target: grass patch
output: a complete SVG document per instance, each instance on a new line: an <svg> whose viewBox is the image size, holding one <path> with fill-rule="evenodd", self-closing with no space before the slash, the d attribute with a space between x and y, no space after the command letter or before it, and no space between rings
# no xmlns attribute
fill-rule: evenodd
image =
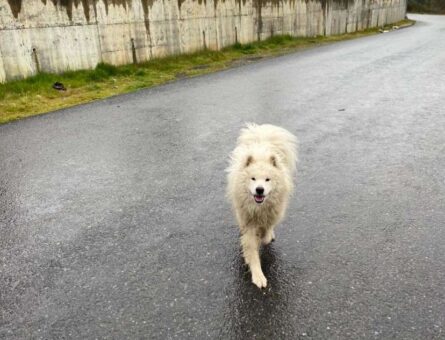
<svg viewBox="0 0 445 340"><path fill-rule="evenodd" d="M225 69L232 66L245 64L257 59L279 55L310 47L364 36L377 33L379 28L353 33L326 37L322 36L307 38L295 38L289 35L275 36L263 41L246 44L236 44L219 51L213 51L207 50L192 54L166 57L134 65L115 66L101 63L93 70L70 71L60 74L52 74L42 73L26 79L0 84L0 123L5 123L18 119L51 111L103 98L165 83L180 78L189 77ZM66 87L67 91L57 91L51 87L56 82L61 82ZM401 26L413 24L412 20L405 20L394 25Z"/></svg>

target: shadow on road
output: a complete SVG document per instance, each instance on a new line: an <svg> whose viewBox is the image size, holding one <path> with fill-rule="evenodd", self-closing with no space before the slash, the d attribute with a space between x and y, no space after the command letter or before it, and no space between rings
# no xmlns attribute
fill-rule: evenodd
<svg viewBox="0 0 445 340"><path fill-rule="evenodd" d="M285 279L281 270L283 267L281 252L272 245L262 248L261 256L262 268L264 273L268 280L268 285L266 289L260 290L251 282L251 275L243 261L242 255L239 250L233 258L233 268L239 268L238 272L235 270L234 284L228 304L225 307L225 321L223 326L220 330L220 336L225 339L229 335L238 339L255 338L264 339L288 337L293 334L288 334L290 322L289 318L292 314L288 310L289 289L285 289L289 284ZM295 286L291 291L295 298Z"/></svg>

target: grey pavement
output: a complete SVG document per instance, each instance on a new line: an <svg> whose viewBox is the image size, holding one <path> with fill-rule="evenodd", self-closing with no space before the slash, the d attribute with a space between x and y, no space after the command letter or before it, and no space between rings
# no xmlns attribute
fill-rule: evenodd
<svg viewBox="0 0 445 340"><path fill-rule="evenodd" d="M445 339L445 16L412 16L419 21L415 27L317 48L221 72L84 105L0 126L0 339L420 339ZM254 287L240 257L237 228L224 194L227 157L245 120L282 125L299 136L300 148L296 193L291 202L287 218L277 229L277 241L262 251L263 268L270 284L263 292Z"/></svg>

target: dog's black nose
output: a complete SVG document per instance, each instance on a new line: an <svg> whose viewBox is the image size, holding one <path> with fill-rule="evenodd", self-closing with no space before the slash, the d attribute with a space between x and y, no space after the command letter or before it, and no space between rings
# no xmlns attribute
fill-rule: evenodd
<svg viewBox="0 0 445 340"><path fill-rule="evenodd" d="M256 193L259 195L263 195L264 191L264 188L262 187L257 187L256 189Z"/></svg>

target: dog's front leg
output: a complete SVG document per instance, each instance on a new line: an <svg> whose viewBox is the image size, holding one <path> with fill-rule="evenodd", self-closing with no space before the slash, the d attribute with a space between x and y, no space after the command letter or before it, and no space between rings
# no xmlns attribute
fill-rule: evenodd
<svg viewBox="0 0 445 340"><path fill-rule="evenodd" d="M246 263L249 267L252 275L252 281L257 287L262 288L266 287L267 283L267 280L262 271L261 266L259 254L259 248L261 240L256 231L255 228L249 228L241 235L241 244L244 258Z"/></svg>

